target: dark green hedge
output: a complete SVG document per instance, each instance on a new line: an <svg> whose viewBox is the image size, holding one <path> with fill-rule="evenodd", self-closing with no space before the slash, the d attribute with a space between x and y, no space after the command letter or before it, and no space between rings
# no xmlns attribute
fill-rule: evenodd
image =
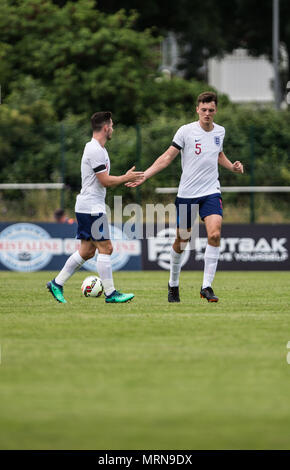
<svg viewBox="0 0 290 470"><path fill-rule="evenodd" d="M70 116L61 123L54 122L53 111L40 100L30 107L14 110L5 105L0 108L0 159L1 165L0 182L59 181L61 173L61 150L62 144L65 151L65 180L74 193L80 189L80 162L84 145L90 138L91 131L87 117ZM271 109L226 105L218 110L216 122L226 127L224 150L229 159L243 161L245 168L245 175L237 175L221 168L220 173L221 184L225 186L238 185L250 185L252 181L257 185L290 185L290 113L286 111L277 112ZM145 169L161 154L168 148L177 129L184 124L197 118L193 113L175 113L173 109L168 113L152 114L151 120L140 124L142 142L141 157L138 161L136 146L136 126L126 127L116 122L113 138L107 146L111 159L111 174L119 174L124 172L134 164L140 169ZM154 200L155 194L154 189L158 186L177 186L180 178L180 158L178 157L169 167L142 186L142 200ZM135 191L120 186L114 193L126 195L126 200L131 201L135 199ZM65 133L61 142L61 124ZM110 200L112 189L107 194ZM11 197L17 197L16 193L11 193Z"/></svg>

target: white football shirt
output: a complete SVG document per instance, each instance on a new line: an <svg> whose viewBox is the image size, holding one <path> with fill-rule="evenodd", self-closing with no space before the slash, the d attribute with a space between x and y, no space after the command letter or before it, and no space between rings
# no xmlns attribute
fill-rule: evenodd
<svg viewBox="0 0 290 470"><path fill-rule="evenodd" d="M107 150L103 147L100 144L94 137L85 146L81 162L81 172L82 186L80 194L77 197L75 207L75 212L92 214L102 213L106 213L105 203L106 189L98 180L96 176L97 173L101 173L106 171L110 172L110 159Z"/></svg>
<svg viewBox="0 0 290 470"><path fill-rule="evenodd" d="M198 121L184 125L179 128L173 139L172 145L181 150L181 155L182 173L177 196L183 198L195 198L221 192L220 187L218 169L218 158L219 154L223 149L223 142L225 134L225 128L217 124L213 123L214 127L213 130L208 132L202 129Z"/></svg>

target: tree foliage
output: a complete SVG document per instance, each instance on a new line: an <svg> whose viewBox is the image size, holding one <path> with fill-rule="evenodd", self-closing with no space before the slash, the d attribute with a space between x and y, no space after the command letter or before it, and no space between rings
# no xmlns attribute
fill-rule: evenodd
<svg viewBox="0 0 290 470"><path fill-rule="evenodd" d="M136 162L136 122L142 125L142 160L140 166L144 169L169 146L177 127L193 119L194 104L198 94L211 87L194 79L187 80L176 77L170 80L158 73L160 33L175 29L186 44L192 41L188 53L192 70L202 63L204 54L213 55L240 45L250 48L252 53L271 53L269 33L271 11L269 0L263 2L265 13L264 32L257 0L219 0L213 9L211 0L180 0L178 6L169 0L166 9L158 1L148 0L145 13L141 2L123 1L124 10L115 11L115 1L111 0L106 3L107 11L99 11L102 1L82 0L75 2L44 0L0 0L0 79L2 90L2 103L0 107L0 182L58 182L61 172L61 148L64 143L66 159L66 182L75 193L80 187L80 161L84 145L88 140L91 132L89 122L90 115L97 110L111 109L116 127L113 140L109 144L113 174L124 172ZM289 149L289 113L276 113L270 110L253 111L246 108L233 107L225 96L219 95L220 110L217 116L219 122L227 128L225 149L231 159L239 159L245 163L247 172L242 179L243 184L250 184L250 133L253 132L256 161L256 184L290 184ZM150 181L143 192L147 198L154 198L154 186L177 185L180 173L180 164L177 159L170 167ZM232 184L233 174L221 171L223 184ZM124 187L117 190L129 199L134 200L134 192ZM281 28L283 41L290 35L283 18ZM288 6L281 0L281 14L286 15ZM132 5L142 13L138 15L131 11ZM61 126L63 126L65 141L61 142Z"/></svg>
<svg viewBox="0 0 290 470"><path fill-rule="evenodd" d="M186 73L187 77L199 76L199 69L207 58L229 52L236 48L241 47L248 49L251 54L256 55L267 54L271 59L272 53L272 0L180 0L177 5L174 0L168 0L165 6L162 0L149 0L145 3L141 0L123 0L122 5L127 11L135 10L139 13L138 26L141 31L145 28L155 26L164 34L168 31L176 32L180 43L183 47L183 61L180 66ZM290 0L279 0L280 6L280 38L290 56L290 30L289 26L290 8ZM118 9L118 0L98 0L98 6L102 11L113 12Z"/></svg>
<svg viewBox="0 0 290 470"><path fill-rule="evenodd" d="M2 90L2 104L0 108L0 179L4 182L17 182L58 181L60 177L61 144L60 139L60 120L66 129L66 165L67 183L77 191L80 182L79 167L82 149L90 133L89 119L92 113L98 110L111 109L116 124L133 125L137 122L150 122L156 114L174 111L175 117L191 110L198 94L206 89L207 85L194 81L187 81L177 78L169 81L158 74L159 40L148 29L142 32L135 30L136 13L126 14L124 10L109 14L99 11L94 0L80 0L76 2L53 2L49 0L0 0L1 13L0 20L0 79Z"/></svg>
<svg viewBox="0 0 290 470"><path fill-rule="evenodd" d="M122 10L110 15L103 14L95 8L95 2L91 0L81 0L75 3L68 2L61 8L49 0L27 0L11 1L1 0L0 41L2 60L6 65L0 70L3 93L7 96L12 90L21 88L23 80L28 76L38 81L46 88L53 106L60 118L68 112L78 114L91 113L96 109L114 109L118 114L118 119L128 123L134 121L142 109L142 97L139 91L150 89L151 75L155 76L158 63L158 42L151 34L149 30L138 32L133 27L136 18L135 14L127 15Z"/></svg>

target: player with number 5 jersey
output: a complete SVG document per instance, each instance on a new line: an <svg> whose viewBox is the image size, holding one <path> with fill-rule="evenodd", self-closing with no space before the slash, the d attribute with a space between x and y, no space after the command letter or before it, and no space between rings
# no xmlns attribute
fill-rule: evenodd
<svg viewBox="0 0 290 470"><path fill-rule="evenodd" d="M205 131L202 127L199 121L180 127L174 136L172 144L178 151L181 151L181 157L182 173L177 196L181 198L195 198L204 196L215 193L220 193L220 186L218 178L218 154L223 151L223 142L225 134L225 128L216 124L211 131Z"/></svg>
<svg viewBox="0 0 290 470"><path fill-rule="evenodd" d="M200 218L205 224L207 235L207 245L205 250L203 282L200 291L200 297L206 299L210 302L217 302L218 298L214 293L212 286L218 263L223 210L218 170L218 164L236 173L243 173L243 164L238 161L231 163L223 151L223 143L225 135L225 128L213 122L217 109L218 99L216 94L212 92L204 92L198 96L196 109L199 119L183 126L178 129L169 148L145 171L142 179L136 182L127 183L127 187L136 187L168 166L181 151L182 174L175 203L177 212L177 226L176 237L171 250L170 271L170 277L168 285L168 302L180 302L179 287L179 281L183 252L190 239L193 222L193 215L198 207Z"/></svg>

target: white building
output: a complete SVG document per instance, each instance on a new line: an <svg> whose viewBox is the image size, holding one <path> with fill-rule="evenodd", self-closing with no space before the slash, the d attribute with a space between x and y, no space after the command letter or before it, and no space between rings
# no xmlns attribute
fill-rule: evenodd
<svg viewBox="0 0 290 470"><path fill-rule="evenodd" d="M253 57L244 49L237 49L230 54L228 54L221 58L215 57L208 60L204 72L207 68L207 83L215 88L220 92L227 94L232 102L239 103L243 103L274 104L275 100L274 91L274 70L273 65L266 56ZM177 39L175 34L170 32L162 43L162 61L160 69L166 76L178 75L183 76L182 72L178 71L178 66L180 58L180 52ZM281 44L280 49L281 59L280 68L288 70L288 56L285 48ZM289 86L287 99L287 103L290 104L290 84ZM287 94L281 89L282 95ZM287 106L285 101L283 106Z"/></svg>
<svg viewBox="0 0 290 470"><path fill-rule="evenodd" d="M232 102L241 103L251 102L264 103L272 103L274 100L274 92L272 86L274 75L273 67L270 61L264 56L256 57L249 56L246 50L242 49L237 49L231 54L225 55L222 59L214 58L209 59L208 64L208 83L220 92L227 94Z"/></svg>

